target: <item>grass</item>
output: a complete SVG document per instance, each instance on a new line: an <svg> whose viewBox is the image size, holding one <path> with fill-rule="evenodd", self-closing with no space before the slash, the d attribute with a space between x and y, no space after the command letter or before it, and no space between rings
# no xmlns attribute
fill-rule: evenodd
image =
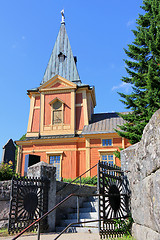
<svg viewBox="0 0 160 240"><path fill-rule="evenodd" d="M109 239L112 240L136 240L131 236L123 236L125 237L115 238Z"/></svg>
<svg viewBox="0 0 160 240"><path fill-rule="evenodd" d="M9 236L8 232L8 228L1 228L0 231L0 237L3 237L16 235L19 233L10 234ZM24 233L24 235L33 235L37 233L36 229L35 231L29 232Z"/></svg>
<svg viewBox="0 0 160 240"><path fill-rule="evenodd" d="M4 228L0 229L0 237L4 236L2 237L7 236L8 236L8 229L7 228Z"/></svg>
<svg viewBox="0 0 160 240"><path fill-rule="evenodd" d="M4 228L0 229L0 237L4 237L9 236L8 231L8 229L7 228ZM117 238L113 238L109 240L135 240L133 237L129 236L123 236L125 237ZM36 231L32 232L28 232L23 235L30 235L31 234L32 235L36 233ZM11 235L12 237L12 234Z"/></svg>

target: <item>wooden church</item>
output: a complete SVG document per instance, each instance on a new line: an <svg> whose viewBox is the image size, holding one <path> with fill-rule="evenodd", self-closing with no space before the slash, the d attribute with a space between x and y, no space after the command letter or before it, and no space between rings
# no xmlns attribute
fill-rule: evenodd
<svg viewBox="0 0 160 240"><path fill-rule="evenodd" d="M39 161L43 161L52 164L56 167L57 179L66 178L75 178L83 173L101 160L120 166L120 160L114 156L114 152L120 148L125 148L130 145L127 139L119 137L115 130L118 129L118 125L121 125L125 122L115 113L94 113L94 108L96 104L95 88L81 82L76 65L76 57L74 57L72 51L66 30L63 10L62 13L62 20L59 32L50 58L42 81L37 88L28 90L28 95L30 99L30 109L26 139L22 141L15 141L19 147L18 149L17 172L23 175L28 166ZM88 172L85 176L95 175L96 168L92 173Z"/></svg>

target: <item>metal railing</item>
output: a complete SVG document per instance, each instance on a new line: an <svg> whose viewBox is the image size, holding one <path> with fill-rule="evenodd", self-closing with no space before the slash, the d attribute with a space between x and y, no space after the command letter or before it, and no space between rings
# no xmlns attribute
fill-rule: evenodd
<svg viewBox="0 0 160 240"><path fill-rule="evenodd" d="M97 167L98 163L96 164L92 167L79 176L75 178L75 179L68 183L63 187L57 191L57 193L63 190L71 184L75 183L76 184L78 179L80 179L79 183L78 181L80 187L87 185L89 181L98 175L96 173L92 178L88 180L88 182L86 182L86 183L82 185L82 176L83 176L88 172L92 170L93 168Z"/></svg>
<svg viewBox="0 0 160 240"><path fill-rule="evenodd" d="M38 240L40 240L40 221L41 221L45 218L52 212L55 210L61 205L69 199L74 196L74 197L77 196L77 220L76 224L79 224L80 219L79 210L79 197L100 196L97 194L78 194L72 193L64 199L54 207L38 219L36 220L22 231L13 238L12 240L16 240L17 239L22 235L36 224L38 224L37 239ZM77 181L77 179L80 179L80 187L87 185L87 184L90 180L96 176L97 176L97 174L92 177L89 181L82 185L82 176L86 174L86 173L90 171L98 165L99 164L95 164L95 165L76 178L72 181L56 192L59 192L63 190L71 184ZM64 233L64 230L55 238L56 239ZM69 226L73 225L74 224L70 224L68 225L65 231L69 228ZM98 221L97 219L96 221Z"/></svg>
<svg viewBox="0 0 160 240"><path fill-rule="evenodd" d="M75 194L73 193L68 196L54 207L50 210L47 212L42 216L27 227L21 232L15 236L12 240L16 240L17 239L28 230L34 226L36 224L41 222L39 221L41 221L45 218L52 212L55 210L61 205L72 197L76 196L79 197L97 196L103 195L101 194ZM65 230L66 231L69 227L70 226L74 224L78 224L83 223L79 221L79 206L77 209L77 222L72 224L69 224ZM40 223L38 226L37 239L40 240ZM85 222L84 223L91 222L100 221L98 220L90 220L92 221L87 221ZM65 232L64 231L64 230L55 238L56 239Z"/></svg>

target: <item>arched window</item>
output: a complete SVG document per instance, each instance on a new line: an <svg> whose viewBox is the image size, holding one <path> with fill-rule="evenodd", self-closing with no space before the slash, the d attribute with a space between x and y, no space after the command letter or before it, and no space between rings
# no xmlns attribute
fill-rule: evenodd
<svg viewBox="0 0 160 240"><path fill-rule="evenodd" d="M63 116L64 106L64 102L60 99L56 97L56 98L49 103L51 107L51 123L52 125L59 124L63 123Z"/></svg>
<svg viewBox="0 0 160 240"><path fill-rule="evenodd" d="M62 103L61 102L57 100L57 101L53 103L52 107L53 109L53 114L52 112L53 116L52 120L53 118L53 122L51 123L56 124L62 123L63 120L62 115Z"/></svg>

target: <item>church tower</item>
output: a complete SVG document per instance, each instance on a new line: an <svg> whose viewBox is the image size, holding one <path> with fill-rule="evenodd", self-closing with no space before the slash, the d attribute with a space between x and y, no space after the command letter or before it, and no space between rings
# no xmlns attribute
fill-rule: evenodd
<svg viewBox="0 0 160 240"><path fill-rule="evenodd" d="M119 137L115 130L119 125L123 124L123 120L115 113L108 113L94 114L94 108L96 105L95 91L94 87L82 83L76 65L77 59L74 57L66 30L64 14L64 10L62 10L62 20L59 32L41 83L37 88L28 90L28 95L30 99L30 109L27 132L25 140L15 142L19 147L17 166L17 172L22 175L27 171L27 167L39 161L43 161L54 165L56 168L57 179L60 180L63 178L75 178L89 169L101 160L105 161L111 164L120 165L120 161L114 156L114 152L120 147L125 148L129 144L127 140ZM95 169L92 173L87 171L86 177L94 174Z"/></svg>

